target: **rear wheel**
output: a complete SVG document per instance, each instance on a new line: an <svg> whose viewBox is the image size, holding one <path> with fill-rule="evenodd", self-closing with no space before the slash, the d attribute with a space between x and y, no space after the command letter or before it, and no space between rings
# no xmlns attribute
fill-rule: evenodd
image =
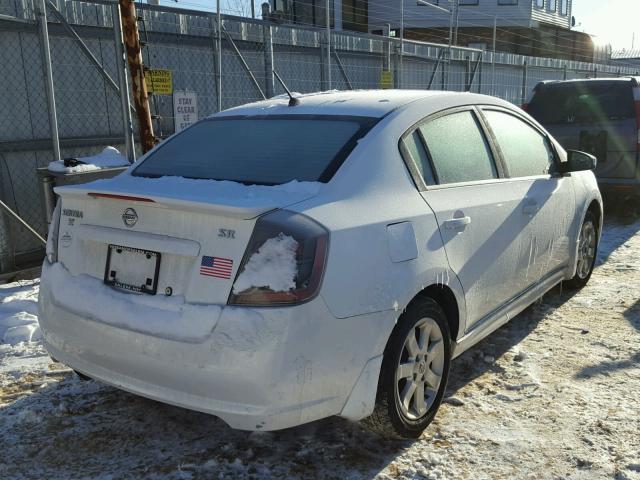
<svg viewBox="0 0 640 480"><path fill-rule="evenodd" d="M446 388L451 360L451 350L450 335L447 320L441 308L434 300L427 298L414 302L400 318L385 350L374 413L364 421L371 429L387 437L418 438L433 419L441 403Z"/></svg>
<svg viewBox="0 0 640 480"><path fill-rule="evenodd" d="M571 289L579 289L585 286L588 282L592 274L596 258L598 244L598 226L596 217L590 210L586 215L581 228L578 241L578 246L576 272L573 278L564 284Z"/></svg>

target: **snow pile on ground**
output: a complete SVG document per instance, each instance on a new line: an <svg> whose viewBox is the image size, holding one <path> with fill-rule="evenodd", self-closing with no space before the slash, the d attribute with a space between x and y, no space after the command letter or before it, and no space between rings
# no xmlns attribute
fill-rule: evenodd
<svg viewBox="0 0 640 480"><path fill-rule="evenodd" d="M293 478L352 479L515 479L536 478L640 480L640 417L639 412L640 364L640 223L607 223L598 257L599 264L588 286L578 293L566 292L559 287L454 361L445 401L434 422L416 442L383 440L355 423L333 418L279 432L235 432L215 417L158 403L90 381L83 382L65 367L50 360L39 341L0 346L0 439L0 478L125 478L182 479L214 478L245 479ZM36 312L20 302L34 300L38 282L4 285L0 312L6 317L17 311Z"/></svg>
<svg viewBox="0 0 640 480"><path fill-rule="evenodd" d="M239 293L254 287L259 288L263 287L275 292L288 292L296 287L295 281L297 274L296 252L299 244L293 237L281 233L276 237L268 239L250 258L243 270L234 283L234 292Z"/></svg>
<svg viewBox="0 0 640 480"><path fill-rule="evenodd" d="M21 342L39 341L40 337L40 331L37 319L37 301L39 281L25 281L18 284L0 285L0 344L16 345Z"/></svg>
<svg viewBox="0 0 640 480"><path fill-rule="evenodd" d="M63 173L80 173L99 170L102 169L129 166L129 161L121 154L117 148L108 145L101 153L94 156L84 157L78 158L82 163L72 167L65 166L63 160L53 161L48 164L48 171Z"/></svg>
<svg viewBox="0 0 640 480"><path fill-rule="evenodd" d="M176 295L169 297L162 295L152 296L144 294L137 295L104 288L103 281L87 275L72 276L60 263L43 267L43 278L47 277L47 284L51 286L52 295L58 303L66 305L74 312L87 318L160 337L188 341L200 341L208 337L220 316L221 308L217 306L201 306L186 303L183 296Z"/></svg>

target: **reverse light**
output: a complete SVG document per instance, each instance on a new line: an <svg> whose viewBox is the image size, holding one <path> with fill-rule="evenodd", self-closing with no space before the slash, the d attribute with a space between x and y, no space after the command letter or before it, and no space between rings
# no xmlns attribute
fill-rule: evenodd
<svg viewBox="0 0 640 480"><path fill-rule="evenodd" d="M61 211L61 201L59 198L52 214L51 223L49 227L45 251L47 260L51 263L57 262L57 253L59 230Z"/></svg>
<svg viewBox="0 0 640 480"><path fill-rule="evenodd" d="M634 102L635 106L636 118L637 138L636 151L640 154L640 87L634 85L633 90Z"/></svg>
<svg viewBox="0 0 640 480"><path fill-rule="evenodd" d="M294 280L295 286L287 291L274 291L267 286L253 286L238 293L235 289L235 283L228 300L228 305L240 305L263 306L286 305L301 303L309 300L315 297L319 290L326 262L329 239L329 233L324 227L310 218L304 215L284 210L279 210L259 218L239 268L236 280L242 275L248 262L260 249L269 240L285 237L292 237L297 243L297 248L295 252L296 274Z"/></svg>

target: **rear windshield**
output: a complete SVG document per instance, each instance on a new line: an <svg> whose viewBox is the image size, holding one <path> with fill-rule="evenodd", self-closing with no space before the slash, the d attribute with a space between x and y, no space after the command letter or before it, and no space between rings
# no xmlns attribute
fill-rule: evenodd
<svg viewBox="0 0 640 480"><path fill-rule="evenodd" d="M527 112L543 125L556 124L583 124L600 123L608 121L626 119L635 119L635 108L632 88L630 82L573 82L571 83L544 85L537 91L528 107Z"/></svg>
<svg viewBox="0 0 640 480"><path fill-rule="evenodd" d="M201 179L226 180L250 184L276 185L293 181L328 181L355 146L358 139L364 135L378 119L367 117L345 117L288 115L284 116L240 117L223 117L204 120L196 124L164 143L134 170L133 175L149 177L172 176Z"/></svg>

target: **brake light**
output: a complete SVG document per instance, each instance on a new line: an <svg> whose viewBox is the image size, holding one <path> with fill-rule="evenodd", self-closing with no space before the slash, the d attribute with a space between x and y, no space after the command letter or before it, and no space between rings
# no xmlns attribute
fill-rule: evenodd
<svg viewBox="0 0 640 480"><path fill-rule="evenodd" d="M57 262L57 253L59 230L61 211L61 201L59 198L52 215L51 223L49 227L45 251L47 260L51 263Z"/></svg>
<svg viewBox="0 0 640 480"><path fill-rule="evenodd" d="M138 197L125 195L111 194L93 192L89 192L88 195L94 198L105 198L118 200L133 201L144 202L155 203L154 200L148 198L142 197Z"/></svg>
<svg viewBox="0 0 640 480"><path fill-rule="evenodd" d="M240 266L228 301L230 305L270 306L302 303L315 297L319 290L324 271L328 249L329 233L325 228L307 216L284 210L279 210L261 217L257 222L252 236Z"/></svg>
<svg viewBox="0 0 640 480"><path fill-rule="evenodd" d="M529 104L527 103L525 103L521 105L521 109L525 111L527 111L529 106Z"/></svg>
<svg viewBox="0 0 640 480"><path fill-rule="evenodd" d="M633 90L634 99L636 116L637 134L637 152L640 153L640 87L634 87Z"/></svg>

